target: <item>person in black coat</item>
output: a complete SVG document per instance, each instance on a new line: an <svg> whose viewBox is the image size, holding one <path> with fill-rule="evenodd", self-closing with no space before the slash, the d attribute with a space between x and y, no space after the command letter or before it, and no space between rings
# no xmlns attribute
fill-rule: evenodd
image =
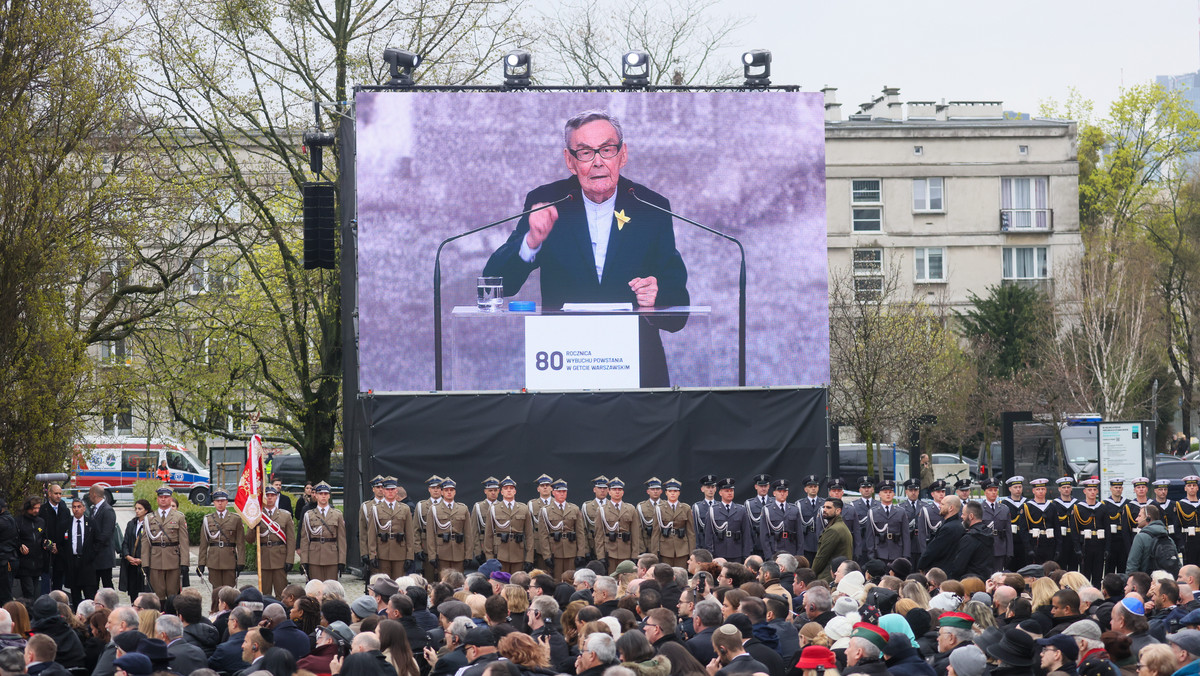
<svg viewBox="0 0 1200 676"><path fill-rule="evenodd" d="M34 603L31 610L31 629L34 634L44 634L55 640L57 650L55 661L67 669L85 666L86 657L83 645L78 635L58 613L58 604L48 595L41 595Z"/></svg>
<svg viewBox="0 0 1200 676"><path fill-rule="evenodd" d="M886 666L893 676L935 676L934 670L920 655L908 637L902 634L892 634L887 642L887 646L884 650Z"/></svg>
<svg viewBox="0 0 1200 676"><path fill-rule="evenodd" d="M965 528L960 517L961 503L957 496L948 496L943 499L941 509L939 513L943 518L943 523L928 544L918 563L918 568L923 571L936 567L944 569L952 566L960 542L965 534Z"/></svg>
<svg viewBox="0 0 1200 676"><path fill-rule="evenodd" d="M14 570L16 576L20 582L22 596L29 599L35 598L38 594L37 585L42 575L48 568L49 548L43 522L39 515L41 503L41 499L35 496L25 499L20 516L17 520L18 540L18 563Z"/></svg>
<svg viewBox="0 0 1200 676"><path fill-rule="evenodd" d="M12 514L7 511L7 506L4 500L0 498L0 605L13 600L12 593L13 579L10 567L16 568L18 558L18 530L16 521Z"/></svg>
<svg viewBox="0 0 1200 676"><path fill-rule="evenodd" d="M759 673L770 673L768 667L755 659L742 643L743 634L734 626L729 624L718 627L711 638L717 657L713 658L721 665L715 676L735 676Z"/></svg>
<svg viewBox="0 0 1200 676"><path fill-rule="evenodd" d="M49 557L51 589L56 590L63 588L67 567L67 552L58 546L71 518L70 506L69 502L62 499L63 491L60 485L50 484L46 492L46 499L41 505L39 513L48 537L54 545Z"/></svg>
<svg viewBox="0 0 1200 676"><path fill-rule="evenodd" d="M87 515L85 506L81 498L75 498L71 504L72 517L58 547L67 553L67 571L65 579L66 585L71 588L71 604L76 607L85 598L93 598L97 589L97 581L94 567L91 562L95 558L97 546L94 523Z"/></svg>
<svg viewBox="0 0 1200 676"><path fill-rule="evenodd" d="M134 504L135 515L127 524L124 530L121 551L120 574L118 588L123 591L127 591L131 599L135 599L146 588L144 571L141 558L141 547L146 538L143 518L153 509L148 500L140 499Z"/></svg>
<svg viewBox="0 0 1200 676"><path fill-rule="evenodd" d="M112 570L116 564L116 550L113 544L116 539L116 515L112 506L108 504L103 489L94 485L89 491L88 497L92 504L89 512L96 529L96 546L92 563L96 578L96 587L114 588L112 580Z"/></svg>
<svg viewBox="0 0 1200 676"><path fill-rule="evenodd" d="M986 579L993 572L994 556L994 537L983 521L982 505L972 501L963 507L962 521L967 530L961 540L949 566L943 569L950 579L959 579L972 573Z"/></svg>

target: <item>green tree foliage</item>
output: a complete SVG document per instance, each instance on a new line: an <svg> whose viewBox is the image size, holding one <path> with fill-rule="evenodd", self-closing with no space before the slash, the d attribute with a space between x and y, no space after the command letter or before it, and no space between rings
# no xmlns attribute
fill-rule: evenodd
<svg viewBox="0 0 1200 676"><path fill-rule="evenodd" d="M976 352L982 362L981 367L985 373L994 377L1009 377L1023 369L1037 364L1039 352L1054 335L1050 304L1045 295L1035 287L1016 284L1004 284L988 287L988 296L980 297L973 293L968 296L973 307L965 313L958 313L960 330L977 348Z"/></svg>

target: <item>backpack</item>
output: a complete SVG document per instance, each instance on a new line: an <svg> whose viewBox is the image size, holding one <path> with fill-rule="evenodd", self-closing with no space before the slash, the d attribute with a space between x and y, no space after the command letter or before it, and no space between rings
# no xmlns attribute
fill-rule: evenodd
<svg viewBox="0 0 1200 676"><path fill-rule="evenodd" d="M1178 552L1174 542L1169 536L1164 534L1160 535L1155 535L1152 547L1152 560L1155 570L1161 569L1166 571L1173 576L1178 574L1180 566L1178 558Z"/></svg>

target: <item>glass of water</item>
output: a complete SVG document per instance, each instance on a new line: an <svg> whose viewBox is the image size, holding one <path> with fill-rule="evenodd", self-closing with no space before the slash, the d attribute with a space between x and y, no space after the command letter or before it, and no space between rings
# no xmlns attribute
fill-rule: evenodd
<svg viewBox="0 0 1200 676"><path fill-rule="evenodd" d="M477 310L488 312L496 312L502 309L504 296L503 287L503 279L499 277L489 277L479 276L477 280Z"/></svg>

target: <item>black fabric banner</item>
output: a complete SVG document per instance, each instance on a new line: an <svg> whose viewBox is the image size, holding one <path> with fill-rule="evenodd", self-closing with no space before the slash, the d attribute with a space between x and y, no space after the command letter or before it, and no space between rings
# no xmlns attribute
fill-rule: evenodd
<svg viewBox="0 0 1200 676"><path fill-rule="evenodd" d="M590 479L599 475L624 479L629 502L645 500L643 482L654 475L664 481L675 476L684 483L682 498L690 503L699 499L698 479L707 473L736 479L738 500L754 494L752 477L760 473L793 480L793 495L803 492L796 482L809 473L826 477L829 458L827 446L827 392L823 389L733 389L642 392L377 395L361 402L369 436L362 445L364 477L395 475L415 501L427 496L422 482L430 475L451 476L458 484L458 501L470 504L482 498L481 481L488 476L511 477L518 483L518 499L527 500L535 496L535 479L542 473L570 482L569 500L578 503L592 496Z"/></svg>

